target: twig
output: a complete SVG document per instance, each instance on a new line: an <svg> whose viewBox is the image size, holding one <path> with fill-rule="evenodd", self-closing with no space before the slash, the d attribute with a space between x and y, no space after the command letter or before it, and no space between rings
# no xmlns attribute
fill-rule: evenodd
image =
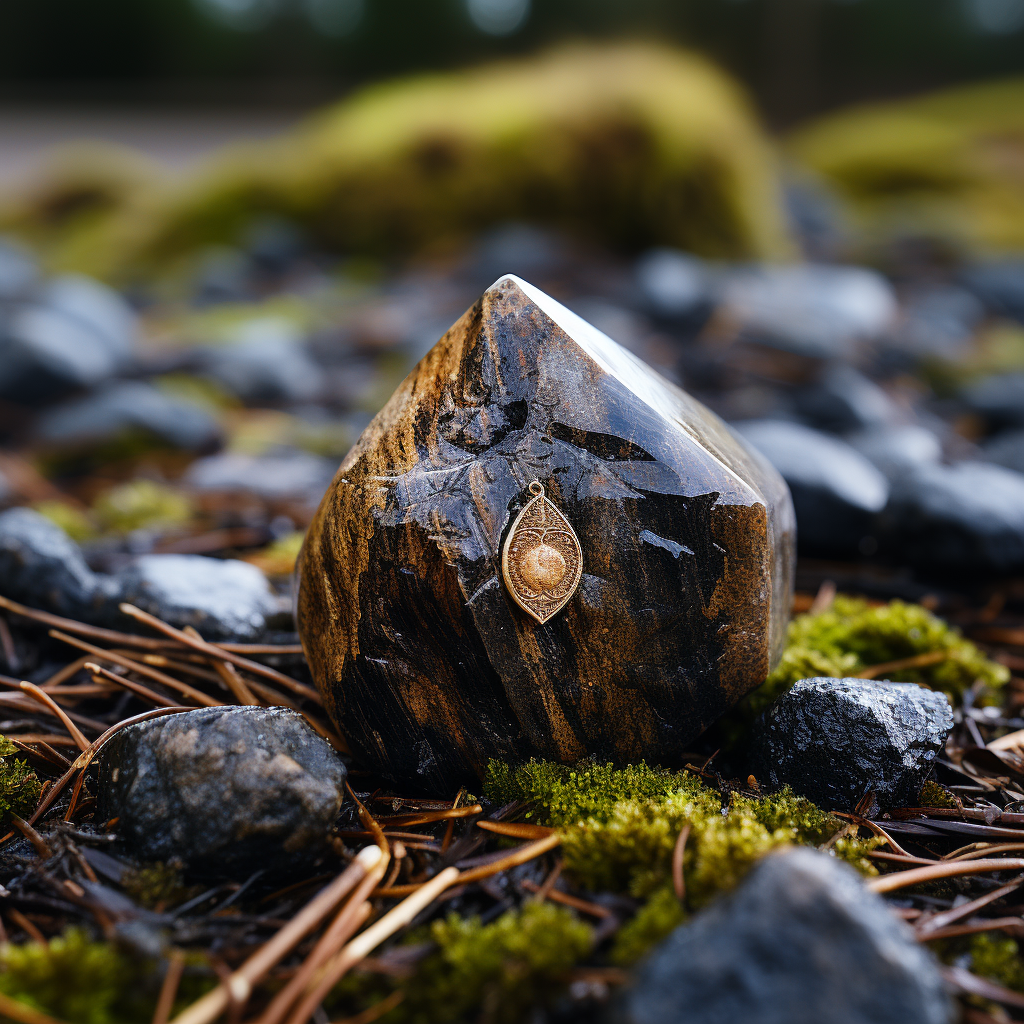
<svg viewBox="0 0 1024 1024"><path fill-rule="evenodd" d="M102 660L108 661L144 676L185 696L204 706L211 707L224 706L224 702L219 701L196 689L156 669L112 651L102 649L73 637L63 634L56 630L51 630L49 634L53 637L87 652Z"/></svg>
<svg viewBox="0 0 1024 1024"><path fill-rule="evenodd" d="M109 670L91 662L87 662L83 667L91 673L94 678L106 679L118 686L133 693L157 707L175 706L171 700L142 685L123 677L117 675Z"/></svg>
<svg viewBox="0 0 1024 1024"><path fill-rule="evenodd" d="M58 717L82 752L89 748L90 742L75 725L70 718L48 694L33 683L21 681L21 688L33 699L47 707Z"/></svg>
<svg viewBox="0 0 1024 1024"><path fill-rule="evenodd" d="M215 659L212 665L218 677L222 680L239 704L247 706L259 706L259 702L253 695L239 675L233 665L221 659ZM202 642L204 637L193 627L187 624L182 631L192 638Z"/></svg>
<svg viewBox="0 0 1024 1024"><path fill-rule="evenodd" d="M25 1005L0 992L0 1014L20 1024L63 1024L57 1019Z"/></svg>
<svg viewBox="0 0 1024 1024"><path fill-rule="evenodd" d="M196 639L155 617L128 603L122 603L119 607L122 612L138 620L192 648L210 656L230 662L238 667L277 682L298 694L317 703L323 703L316 690L273 669L211 644L205 641Z"/></svg>
<svg viewBox="0 0 1024 1024"><path fill-rule="evenodd" d="M691 825L688 821L683 826L675 843L672 862L672 875L675 894L681 902L685 897L685 884L683 868L684 864L684 855L686 843L691 830Z"/></svg>
<svg viewBox="0 0 1024 1024"><path fill-rule="evenodd" d="M1024 875L1002 887L955 908L935 914L918 922L915 927L919 938L925 938L930 937L930 932L947 927L957 921L969 916L978 910L1020 888L1024 881Z"/></svg>
<svg viewBox="0 0 1024 1024"><path fill-rule="evenodd" d="M976 995L991 1001L1018 1008L1024 1008L1024 994L1015 992L987 979L981 978L961 968L955 967L940 967L944 979L949 987L965 994Z"/></svg>
<svg viewBox="0 0 1024 1024"><path fill-rule="evenodd" d="M1005 858L968 861L940 862L930 865L893 873L868 880L865 884L871 890L877 893L885 893L910 886L945 878L984 873L991 871L1017 871L1024 870L1024 858Z"/></svg>
<svg viewBox="0 0 1024 1024"><path fill-rule="evenodd" d="M854 674L854 678L875 679L880 675L912 668L921 668L941 663L949 659L949 653L942 651L934 651L871 666Z"/></svg>
<svg viewBox="0 0 1024 1024"><path fill-rule="evenodd" d="M553 888L561 874L563 867L563 861L560 857L540 887L535 892L533 898L536 902L542 902L547 898L548 894Z"/></svg>
<svg viewBox="0 0 1024 1024"><path fill-rule="evenodd" d="M597 904L568 894L553 888L545 893L546 898L598 918L603 919L613 916L608 909ZM539 895L543 887L528 879L524 879L521 883L522 888L531 893Z"/></svg>
<svg viewBox="0 0 1024 1024"><path fill-rule="evenodd" d="M52 850L41 835L34 829L30 823L26 821L16 814L12 813L10 816L13 824L21 831L44 860L49 859L52 855Z"/></svg>
<svg viewBox="0 0 1024 1024"><path fill-rule="evenodd" d="M94 626L21 605L0 595L0 606L16 615L34 620L53 627L111 643L153 649L161 649L167 646L166 642L155 638L148 638Z"/></svg>
<svg viewBox="0 0 1024 1024"><path fill-rule="evenodd" d="M834 811L833 814L837 817L849 820L860 826L866 827L876 835L885 840L893 851L898 854L906 857L910 856L884 829L875 822L856 814L850 814L843 812Z"/></svg>
<svg viewBox="0 0 1024 1024"><path fill-rule="evenodd" d="M336 880L324 889L239 968L215 989L193 1004L175 1018L173 1024L210 1024L232 1003L244 1003L249 997L254 986L310 931L328 914L361 879L379 863L382 855L377 847L371 846L365 848Z"/></svg>
<svg viewBox="0 0 1024 1024"><path fill-rule="evenodd" d="M406 994L404 990L400 989L388 996L380 1002L355 1015L333 1024L371 1024L382 1017L400 1004L404 999Z"/></svg>
<svg viewBox="0 0 1024 1024"><path fill-rule="evenodd" d="M319 978L300 1002L298 1007L288 1019L288 1024L304 1024L326 995L348 970L367 956L371 951L401 928L407 925L442 892L457 881L461 881L460 874L456 868L448 867L409 896L348 944L321 969Z"/></svg>
<svg viewBox="0 0 1024 1024"><path fill-rule="evenodd" d="M834 581L825 579L821 584L817 592L808 609L808 614L818 614L826 611L831 608L837 593L837 588Z"/></svg>
<svg viewBox="0 0 1024 1024"><path fill-rule="evenodd" d="M402 825L409 826L433 823L438 821L470 817L484 813L481 805L475 804L461 808L455 807L437 811L430 811L414 814L381 816L379 820L384 825Z"/></svg>
<svg viewBox="0 0 1024 1024"><path fill-rule="evenodd" d="M476 823L479 828L502 836L533 840L545 838L553 834L554 830L549 827L525 823L510 823L481 820Z"/></svg>
<svg viewBox="0 0 1024 1024"><path fill-rule="evenodd" d="M152 1020L152 1024L167 1024L170 1016L183 972L185 962L185 958L182 952L175 949L168 958L168 964L157 1003Z"/></svg>

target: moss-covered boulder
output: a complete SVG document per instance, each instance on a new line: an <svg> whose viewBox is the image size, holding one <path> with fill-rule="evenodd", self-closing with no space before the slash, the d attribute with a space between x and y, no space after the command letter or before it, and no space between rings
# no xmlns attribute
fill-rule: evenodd
<svg viewBox="0 0 1024 1024"><path fill-rule="evenodd" d="M319 243L348 252L384 254L443 248L490 224L512 220L542 221L615 246L675 245L711 257L764 257L786 253L787 245L771 149L737 85L703 58L666 48L634 45L605 48L577 47L530 59L373 86L323 111L280 139L230 148L188 180L125 190L123 202L112 210L104 192L104 215L69 220L69 231L54 240L54 260L115 277L179 257L204 244L231 240L257 214L283 215L302 224Z"/></svg>
<svg viewBox="0 0 1024 1024"><path fill-rule="evenodd" d="M827 116L797 132L790 145L796 158L832 181L852 203L871 239L883 241L895 233L919 233L951 239L969 248L1019 249L1024 246L1024 178L1020 173L1021 155L1024 151L1024 77L943 91L908 100L859 107Z"/></svg>

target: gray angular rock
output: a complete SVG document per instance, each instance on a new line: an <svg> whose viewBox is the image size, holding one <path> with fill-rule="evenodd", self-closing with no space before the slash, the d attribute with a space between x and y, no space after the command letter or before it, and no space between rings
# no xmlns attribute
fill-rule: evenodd
<svg viewBox="0 0 1024 1024"><path fill-rule="evenodd" d="M31 509L16 506L0 514L0 594L29 606L76 618L95 618L102 615L117 591L111 579L92 572L87 565L78 546L60 527Z"/></svg>
<svg viewBox="0 0 1024 1024"><path fill-rule="evenodd" d="M202 492L248 492L269 500L298 499L314 505L318 503L333 478L337 466L330 460L304 451L290 451L277 454L257 456L231 452L220 453L197 460L190 466L183 481L194 490Z"/></svg>
<svg viewBox="0 0 1024 1024"><path fill-rule="evenodd" d="M916 424L901 424L872 427L846 435L844 440L864 456L892 482L909 468L917 465L938 463L942 456L942 444L938 436L926 427Z"/></svg>
<svg viewBox="0 0 1024 1024"><path fill-rule="evenodd" d="M813 552L856 552L863 539L871 534L875 517L885 507L889 492L889 482L867 459L843 441L799 424L778 420L750 420L733 424L734 428L769 460L785 479L792 495L797 521L797 539L802 550Z"/></svg>
<svg viewBox="0 0 1024 1024"><path fill-rule="evenodd" d="M115 374L128 360L135 337L135 316L116 292L95 281L75 274L50 282L29 301L13 310L0 342L0 395L11 401L25 403L41 399L48 399L78 388L93 387Z"/></svg>
<svg viewBox="0 0 1024 1024"><path fill-rule="evenodd" d="M801 680L772 704L753 727L749 754L756 778L773 789L786 785L827 809L851 810L865 794L872 791L883 808L912 804L944 744L954 720L946 696L911 683L895 683L853 678L841 679L822 677Z"/></svg>
<svg viewBox="0 0 1024 1024"><path fill-rule="evenodd" d="M271 621L287 614L282 601L274 596L264 574L252 564L236 560L221 560L198 555L152 554L139 557L115 577L120 598L180 628L190 624L209 640L256 640L267 630Z"/></svg>
<svg viewBox="0 0 1024 1024"><path fill-rule="evenodd" d="M689 254L671 249L657 249L644 254L637 262L635 272L640 292L650 312L660 318L670 320L689 319L704 310L709 312L715 297L715 287L711 272L703 261Z"/></svg>
<svg viewBox="0 0 1024 1024"><path fill-rule="evenodd" d="M758 863L738 889L687 924L682 925L649 956L620 1004L620 1024L888 1024L949 1024L955 1015L934 956L917 942L908 926L893 915L880 897L866 890L853 870L826 855L802 847L770 855Z"/></svg>
<svg viewBox="0 0 1024 1024"><path fill-rule="evenodd" d="M880 524L884 542L903 562L916 565L1005 574L1024 569L1024 475L995 464L973 461L950 466L922 464L911 468L893 481L890 500Z"/></svg>
<svg viewBox="0 0 1024 1024"><path fill-rule="evenodd" d="M202 709L137 723L119 732L97 756L102 819L119 817L118 833L135 855L152 861L179 858L198 870L274 868L321 854L344 798L345 765L325 740L314 732L298 713L285 708L227 707Z"/></svg>
<svg viewBox="0 0 1024 1024"><path fill-rule="evenodd" d="M192 403L172 397L143 382L121 381L112 383L85 397L65 403L47 411L36 424L36 436L47 444L78 447L111 441L131 431L143 431L171 446L188 450L200 450L217 442L222 434L215 419L204 409Z"/></svg>

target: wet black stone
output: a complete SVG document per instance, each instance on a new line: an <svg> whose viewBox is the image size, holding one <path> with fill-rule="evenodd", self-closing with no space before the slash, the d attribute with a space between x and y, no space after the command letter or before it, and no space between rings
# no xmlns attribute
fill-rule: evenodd
<svg viewBox="0 0 1024 1024"><path fill-rule="evenodd" d="M883 389L859 371L847 364L837 363L826 367L815 384L800 391L795 400L796 409L809 424L822 429L839 432L870 428L895 422L899 414L896 405Z"/></svg>
<svg viewBox="0 0 1024 1024"><path fill-rule="evenodd" d="M894 480L890 500L880 523L884 545L905 564L995 573L1011 573L1024 568L1024 475L1002 467L984 462L964 462L953 466L921 465L911 468Z"/></svg>
<svg viewBox="0 0 1024 1024"><path fill-rule="evenodd" d="M330 460L304 451L285 451L279 453L257 456L231 452L220 453L198 460L191 465L183 480L189 487L200 492L246 492L271 500L294 499L317 505L336 472L336 464Z"/></svg>
<svg viewBox="0 0 1024 1024"><path fill-rule="evenodd" d="M917 943L909 927L894 916L880 897L866 890L854 871L829 856L803 847L770 855L757 864L737 891L671 934L640 967L634 984L621 1001L615 1024L908 1024L947 1024L955 1017L933 954Z"/></svg>
<svg viewBox="0 0 1024 1024"><path fill-rule="evenodd" d="M119 732L98 755L100 817L120 817L117 832L134 855L147 860L180 859L199 871L249 870L301 864L322 852L344 798L345 765L325 740L314 732L298 713L285 708L229 707L202 709L138 723Z"/></svg>
<svg viewBox="0 0 1024 1024"><path fill-rule="evenodd" d="M36 424L36 437L47 445L79 447L113 441L131 432L142 432L169 446L195 451L207 448L219 440L222 432L215 419L205 410L195 404L172 397L143 382L121 381L108 384L90 395L64 403L47 411Z"/></svg>
<svg viewBox="0 0 1024 1024"><path fill-rule="evenodd" d="M872 533L875 517L885 506L890 488L885 477L863 456L843 441L799 424L778 420L752 420L734 424L735 429L770 461L786 480L791 492L797 520L797 538L800 549L809 553L855 553Z"/></svg>
<svg viewBox="0 0 1024 1024"><path fill-rule="evenodd" d="M915 362L917 358L929 356L955 360L963 356L970 344L975 330L985 311L981 302L968 290L949 285L915 288L907 297L902 309L900 322L889 338L892 345L901 350Z"/></svg>
<svg viewBox="0 0 1024 1024"><path fill-rule="evenodd" d="M75 618L94 618L102 616L117 588L110 579L92 572L87 565L77 544L59 527L35 511L18 507L0 513L0 594L28 606Z"/></svg>
<svg viewBox="0 0 1024 1024"><path fill-rule="evenodd" d="M704 262L693 256L673 249L657 249L644 254L636 264L636 279L642 301L652 316L676 325L699 327L708 319L716 300L716 286L712 272Z"/></svg>
<svg viewBox="0 0 1024 1024"><path fill-rule="evenodd" d="M995 427L1024 425L1024 373L1019 372L989 376L969 386L963 393L963 398L968 408L973 412L983 417Z"/></svg>
<svg viewBox="0 0 1024 1024"><path fill-rule="evenodd" d="M964 282L985 304L993 312L1014 318L1024 323L1024 259L1008 259L984 264L972 268L965 273Z"/></svg>
<svg viewBox="0 0 1024 1024"><path fill-rule="evenodd" d="M769 707L754 726L749 754L756 778L773 789L789 784L795 792L829 809L851 810L866 793L873 792L882 807L904 806L914 801L953 725L952 712L944 695L912 684L823 677L801 680Z"/></svg>
<svg viewBox="0 0 1024 1024"><path fill-rule="evenodd" d="M245 326L237 340L232 344L208 352L208 372L217 382L244 401L252 403L306 401L316 397L322 389L322 374L303 346L294 329L274 321L256 321Z"/></svg>
<svg viewBox="0 0 1024 1024"><path fill-rule="evenodd" d="M48 400L78 388L95 386L118 372L129 360L135 340L136 324L134 314L118 294L96 281L74 274L51 281L10 312L6 327L0 338L0 396L17 403Z"/></svg>
<svg viewBox="0 0 1024 1024"><path fill-rule="evenodd" d="M1024 428L1001 433L985 442L983 446L983 453L985 458L995 463L1018 473L1024 474Z"/></svg>
<svg viewBox="0 0 1024 1024"><path fill-rule="evenodd" d="M864 456L892 482L909 468L922 464L933 464L938 462L942 455L942 443L937 435L926 427L916 424L878 426L846 435L843 439Z"/></svg>
<svg viewBox="0 0 1024 1024"><path fill-rule="evenodd" d="M209 640L254 641L261 637L271 624L284 625L288 614L283 602L274 596L263 573L254 566L242 561L217 559L196 555L153 554L140 557L115 577L120 600L128 602L180 628L190 624Z"/></svg>

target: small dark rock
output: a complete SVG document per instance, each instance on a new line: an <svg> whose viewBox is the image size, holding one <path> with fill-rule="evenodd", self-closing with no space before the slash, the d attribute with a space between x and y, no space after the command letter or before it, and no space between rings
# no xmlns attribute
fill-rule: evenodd
<svg viewBox="0 0 1024 1024"><path fill-rule="evenodd" d="M937 357L947 359L957 359L963 356L985 311L981 302L968 290L950 286L932 286L914 291L905 301L899 326L892 332L891 341L899 349L913 357Z"/></svg>
<svg viewBox="0 0 1024 1024"><path fill-rule="evenodd" d="M284 708L232 707L202 709L137 723L122 730L102 750L98 758L101 819L120 817L118 832L135 856L153 860L180 859L195 868L211 871L264 868L297 863L322 853L343 801L347 768L325 739L316 734L298 713Z"/></svg>
<svg viewBox="0 0 1024 1024"><path fill-rule="evenodd" d="M1024 323L1024 259L1010 259L987 263L972 268L965 273L964 282L981 300L993 312L1014 318Z"/></svg>
<svg viewBox="0 0 1024 1024"><path fill-rule="evenodd" d="M844 436L844 440L864 456L892 482L909 468L917 465L938 463L942 455L942 444L938 436L926 427L916 424L897 425L873 427Z"/></svg>
<svg viewBox="0 0 1024 1024"><path fill-rule="evenodd" d="M16 243L8 239L0 239L0 301L15 299L25 294L36 283L38 272L37 265L28 252Z"/></svg>
<svg viewBox="0 0 1024 1024"><path fill-rule="evenodd" d="M135 316L116 292L91 279L72 275L52 280L29 302L23 303L14 310L0 340L0 395L14 402L24 403L51 398L78 388L95 386L115 374L128 361L135 338Z"/></svg>
<svg viewBox="0 0 1024 1024"><path fill-rule="evenodd" d="M913 801L937 757L953 724L952 712L945 695L912 684L821 677L799 681L767 709L753 728L751 756L755 776L773 788L789 785L798 793L828 809L851 810L866 793L873 793L882 807L903 806Z"/></svg>
<svg viewBox="0 0 1024 1024"><path fill-rule="evenodd" d="M649 956L620 1004L621 1024L929 1024L946 1024L955 1018L934 956L916 941L908 926L895 917L880 897L867 891L853 870L824 854L801 847L771 855L758 862L739 889L687 924L682 925Z"/></svg>
<svg viewBox="0 0 1024 1024"><path fill-rule="evenodd" d="M268 318L247 323L234 343L211 351L208 355L208 373L221 385L246 402L288 402L305 401L316 397L322 389L322 373L303 347L301 335L286 322Z"/></svg>
<svg viewBox="0 0 1024 1024"><path fill-rule="evenodd" d="M983 453L985 458L995 463L1018 473L1024 474L1024 428L1001 433L985 442L983 446Z"/></svg>
<svg viewBox="0 0 1024 1024"><path fill-rule="evenodd" d="M243 641L256 640L265 633L270 624L288 615L282 601L274 596L263 573L253 565L237 560L222 560L196 555L152 554L139 557L115 577L121 599L180 628L190 624L207 639Z"/></svg>
<svg viewBox="0 0 1024 1024"><path fill-rule="evenodd" d="M652 315L661 319L674 322L704 321L710 313L715 301L715 287L710 270L704 262L693 256L673 249L657 249L646 253L636 264L637 284L645 304Z"/></svg>
<svg viewBox="0 0 1024 1024"><path fill-rule="evenodd" d="M1019 372L989 376L967 387L962 396L968 408L973 412L983 417L996 427L1024 425L1024 374Z"/></svg>
<svg viewBox="0 0 1024 1024"><path fill-rule="evenodd" d="M880 523L884 543L906 564L1007 574L1024 568L1024 475L986 462L964 462L951 466L921 464L894 479L890 500Z"/></svg>
<svg viewBox="0 0 1024 1024"><path fill-rule="evenodd" d="M853 367L839 362L826 367L815 384L799 392L796 398L796 408L800 415L812 425L822 429L839 432L870 428L893 423L899 415L896 405L883 389Z"/></svg>
<svg viewBox="0 0 1024 1024"><path fill-rule="evenodd" d="M268 500L298 499L316 505L320 500L334 476L337 467L333 461L302 451L290 451L284 453L258 456L226 452L200 459L192 464L183 481L194 490L202 492L244 492L254 494Z"/></svg>
<svg viewBox="0 0 1024 1024"><path fill-rule="evenodd" d="M188 450L202 450L217 442L221 434L218 424L208 412L195 404L168 396L146 383L121 381L110 384L91 395L65 403L46 412L36 424L36 434L41 441L51 445L79 447L113 441L133 431L141 431L170 446Z"/></svg>
<svg viewBox="0 0 1024 1024"><path fill-rule="evenodd" d="M94 573L89 569L78 546L60 527L31 509L19 507L0 513L0 594L28 606L75 618L97 618L117 591L111 579Z"/></svg>
<svg viewBox="0 0 1024 1024"><path fill-rule="evenodd" d="M882 276L865 268L807 264L803 265L762 267L738 272L724 288L725 314L749 336L778 348L816 358L840 358L848 355L858 342L878 336L889 326L895 315L896 303L892 288Z"/></svg>
<svg viewBox="0 0 1024 1024"><path fill-rule="evenodd" d="M778 420L752 420L734 424L735 429L767 458L783 476L790 489L796 514L798 542L802 550L810 552L856 552L871 534L875 517L885 506L890 486L883 475L857 451L840 440L799 424Z"/></svg>

